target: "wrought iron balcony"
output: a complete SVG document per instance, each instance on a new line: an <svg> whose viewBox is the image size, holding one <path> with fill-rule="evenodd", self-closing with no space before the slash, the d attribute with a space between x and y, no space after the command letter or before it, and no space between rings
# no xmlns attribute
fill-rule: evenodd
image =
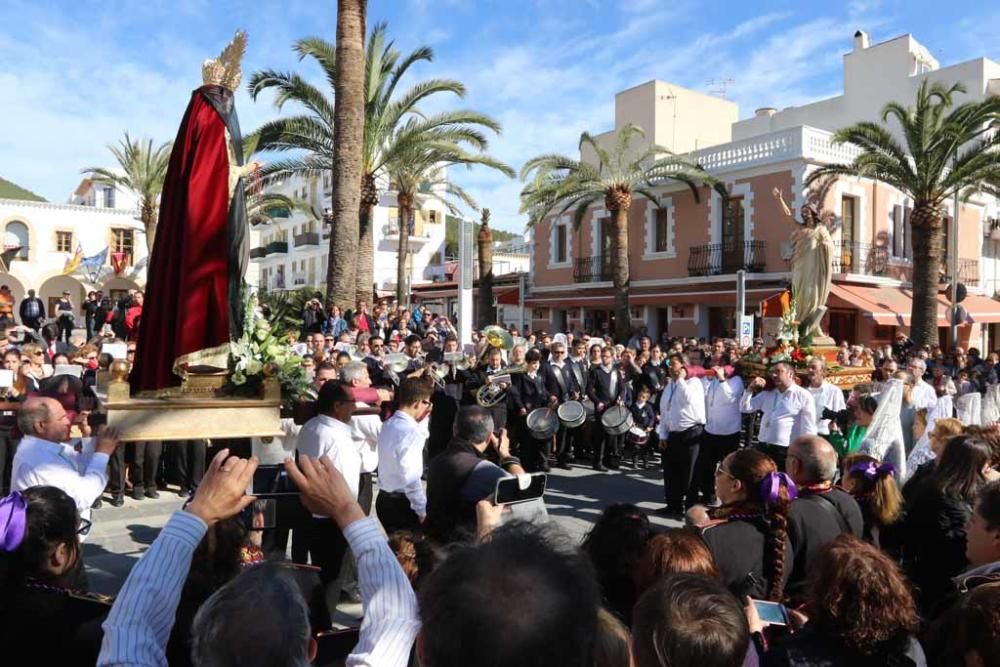
<svg viewBox="0 0 1000 667"><path fill-rule="evenodd" d="M265 255L268 256L275 254L283 254L287 253L288 246L287 241L272 241L265 246Z"/></svg>
<svg viewBox="0 0 1000 667"><path fill-rule="evenodd" d="M251 249L249 253L249 257L251 260L258 259L265 257L266 253L265 247L256 247Z"/></svg>
<svg viewBox="0 0 1000 667"><path fill-rule="evenodd" d="M728 274L734 273L739 270L751 272L762 272L765 267L765 241L755 240L741 243L727 242L690 247L689 251L688 270L690 276L706 276Z"/></svg>
<svg viewBox="0 0 1000 667"><path fill-rule="evenodd" d="M979 286L979 263L978 259L972 258L958 258L958 281L968 286ZM942 283L951 283L948 261L944 260L940 272Z"/></svg>
<svg viewBox="0 0 1000 667"><path fill-rule="evenodd" d="M610 256L602 256L583 257L575 259L574 266L574 282L604 282L612 280L612 266Z"/></svg>
<svg viewBox="0 0 1000 667"><path fill-rule="evenodd" d="M888 274L889 250L888 246L857 242L835 242L832 263L832 273L849 273L872 276L884 276Z"/></svg>
<svg viewBox="0 0 1000 667"><path fill-rule="evenodd" d="M306 232L294 236L294 244L295 248L310 247L317 247L319 244L319 234L316 232Z"/></svg>

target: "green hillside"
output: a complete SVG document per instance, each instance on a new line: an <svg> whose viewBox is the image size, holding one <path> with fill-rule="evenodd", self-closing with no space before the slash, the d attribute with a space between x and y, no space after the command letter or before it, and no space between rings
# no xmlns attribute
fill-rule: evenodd
<svg viewBox="0 0 1000 667"><path fill-rule="evenodd" d="M9 199L29 201L45 202L46 200L36 194L5 179L0 176L0 199Z"/></svg>
<svg viewBox="0 0 1000 667"><path fill-rule="evenodd" d="M445 255L451 257L458 256L459 252L459 239L458 232L460 219L451 215L446 215L446 232ZM520 235L510 232L493 228L492 231L494 241L503 242L518 238ZM473 239L477 237L481 224L475 223L474 228Z"/></svg>

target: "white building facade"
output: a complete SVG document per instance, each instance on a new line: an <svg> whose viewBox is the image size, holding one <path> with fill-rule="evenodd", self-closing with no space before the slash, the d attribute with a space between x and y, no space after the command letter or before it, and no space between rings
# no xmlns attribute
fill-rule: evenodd
<svg viewBox="0 0 1000 667"><path fill-rule="evenodd" d="M0 230L3 234L4 250L13 254L4 270L0 270L0 284L8 285L16 300L15 311L26 292L32 288L51 311L63 291L69 291L74 304L81 305L88 291L97 290L115 296L129 289L143 289L146 279L147 247L143 225L139 219L135 196L130 193L84 180L65 204L29 199L0 199ZM80 267L66 275L67 266L78 252L85 258L105 253L102 265L88 268ZM122 253L125 259L122 271L115 273L112 257L114 253Z"/></svg>
<svg viewBox="0 0 1000 667"><path fill-rule="evenodd" d="M256 226L251 233L251 262L257 265L259 287L268 290L289 290L305 288L324 289L329 262L330 227L322 220L293 209L283 215L272 215L271 222ZM443 263L446 228L445 219L446 207L440 199L427 193L418 194L409 237L409 285L431 280L428 267ZM374 251L374 288L379 296L389 296L395 293L400 223L396 192L388 190L385 183L380 183L380 203L375 207L372 218ZM271 187L268 191L306 202L318 214L328 208L332 194L330 174L319 177L296 176ZM438 195L444 196L443 186L436 186Z"/></svg>

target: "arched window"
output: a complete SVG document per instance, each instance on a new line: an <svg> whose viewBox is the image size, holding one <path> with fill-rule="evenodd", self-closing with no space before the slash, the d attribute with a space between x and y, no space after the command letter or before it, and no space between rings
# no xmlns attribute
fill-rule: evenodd
<svg viewBox="0 0 1000 667"><path fill-rule="evenodd" d="M6 224L4 239L4 250L11 250L15 248L20 248L13 259L20 259L27 260L28 258L30 240L28 227L25 223L18 221L12 221Z"/></svg>

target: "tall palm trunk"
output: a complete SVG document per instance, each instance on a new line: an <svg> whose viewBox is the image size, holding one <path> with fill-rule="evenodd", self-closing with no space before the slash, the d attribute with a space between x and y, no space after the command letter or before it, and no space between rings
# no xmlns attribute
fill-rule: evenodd
<svg viewBox="0 0 1000 667"><path fill-rule="evenodd" d="M407 288L409 248L409 221L413 206L413 196L405 193L399 193L397 198L398 208L399 243L398 248L396 296L398 306L409 305L409 296Z"/></svg>
<svg viewBox="0 0 1000 667"><path fill-rule="evenodd" d="M374 208L378 202L378 194L374 176L368 173L362 175L361 194L361 203L359 215L359 245L357 259L356 300L368 302L373 300L374 278L374 257L373 230Z"/></svg>
<svg viewBox="0 0 1000 667"><path fill-rule="evenodd" d="M157 214L155 201L147 198L142 200L140 216L145 232L147 248L147 253L151 256L157 228Z"/></svg>
<svg viewBox="0 0 1000 667"><path fill-rule="evenodd" d="M327 302L345 308L352 307L356 294L361 179L362 175L362 147L364 127L364 92L365 55L364 50L366 6L368 0L338 0L337 9L336 70L335 74L333 183L332 208L335 224L331 232L327 289Z"/></svg>
<svg viewBox="0 0 1000 667"><path fill-rule="evenodd" d="M615 300L615 335L618 343L625 344L631 333L631 317L629 305L629 279L630 271L628 253L628 218L631 202L631 191L624 187L614 187L605 194L605 207L611 214L613 222L611 241L612 278Z"/></svg>
<svg viewBox="0 0 1000 667"><path fill-rule="evenodd" d="M477 238L478 248L479 281L478 298L478 326L480 330L487 326L495 323L496 319L493 304L493 263L492 232L489 226L490 213L489 209L484 209L482 216L482 224Z"/></svg>
<svg viewBox="0 0 1000 667"><path fill-rule="evenodd" d="M911 337L917 346L938 344L938 328L937 324L939 271L943 257L943 235L942 216L940 208L932 203L916 201L910 220L912 231L913 263L912 283L913 287L911 333Z"/></svg>

